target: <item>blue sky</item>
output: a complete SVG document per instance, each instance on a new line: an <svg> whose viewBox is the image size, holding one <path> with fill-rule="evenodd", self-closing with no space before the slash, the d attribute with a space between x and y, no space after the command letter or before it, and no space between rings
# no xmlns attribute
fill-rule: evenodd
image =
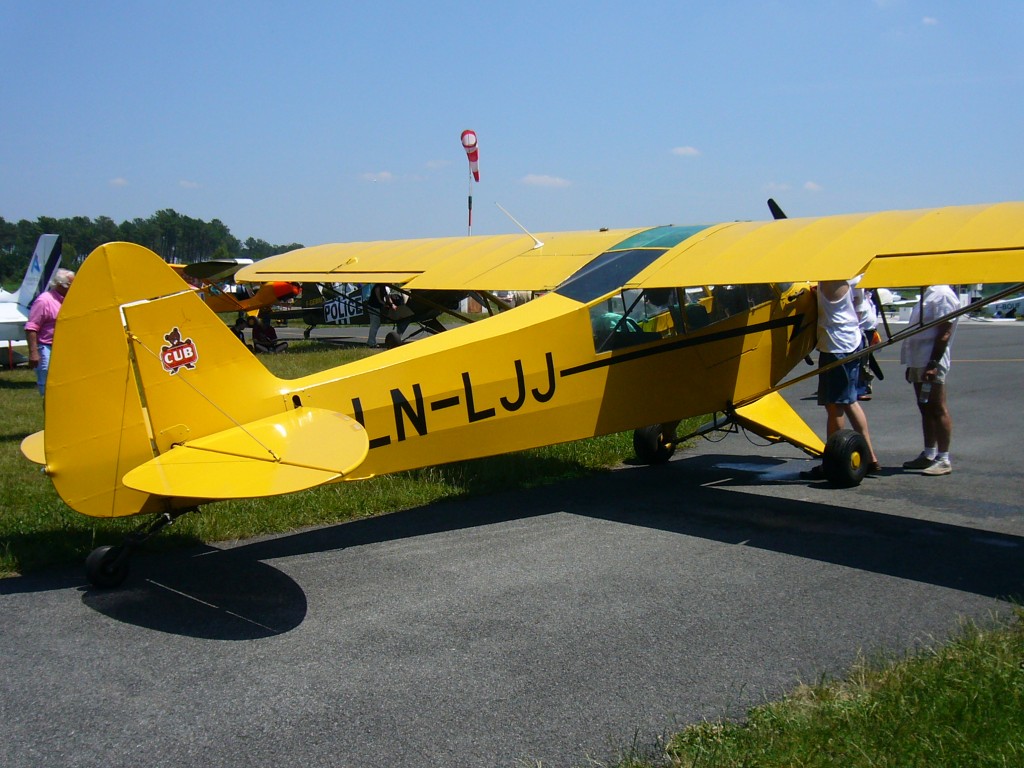
<svg viewBox="0 0 1024 768"><path fill-rule="evenodd" d="M1024 2L898 0L698 2L379 2L63 2L55 0L0 0L0 215L9 221L40 216L108 216L119 222L167 208L204 220L220 218L236 237L302 244L465 234L468 167L458 136L467 127L479 134L481 181L474 185L474 235L515 231L496 201L534 232L768 218L765 199L773 195L792 216L1024 199Z"/></svg>

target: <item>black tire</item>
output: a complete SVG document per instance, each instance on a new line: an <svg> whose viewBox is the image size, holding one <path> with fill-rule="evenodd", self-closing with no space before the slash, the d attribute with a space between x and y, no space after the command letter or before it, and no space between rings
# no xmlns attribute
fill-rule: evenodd
<svg viewBox="0 0 1024 768"><path fill-rule="evenodd" d="M391 349L403 345L402 337L396 331L392 331L386 334L384 342L387 349Z"/></svg>
<svg viewBox="0 0 1024 768"><path fill-rule="evenodd" d="M121 557L123 548L119 546L102 546L93 550L86 559L86 573L89 580L94 586L105 589L116 588L123 583L128 574L128 557Z"/></svg>
<svg viewBox="0 0 1024 768"><path fill-rule="evenodd" d="M667 435L663 425L658 424L636 429L633 436L633 443L636 456L643 464L654 465L666 463L674 453L675 449L674 435Z"/></svg>
<svg viewBox="0 0 1024 768"><path fill-rule="evenodd" d="M822 465L825 476L828 481L839 487L853 487L859 485L867 473L870 463L870 454L867 442L861 433L848 429L842 429L833 433L827 440L823 456Z"/></svg>

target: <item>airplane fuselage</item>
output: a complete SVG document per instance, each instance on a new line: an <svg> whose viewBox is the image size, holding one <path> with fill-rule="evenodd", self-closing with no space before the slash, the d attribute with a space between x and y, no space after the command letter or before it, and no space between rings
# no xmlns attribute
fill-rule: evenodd
<svg viewBox="0 0 1024 768"><path fill-rule="evenodd" d="M768 390L809 353L814 343L815 306L811 291L793 292L699 329L663 335L647 332L644 341L608 351L596 350L592 308L554 293L496 317L292 382L283 395L287 402L348 413L366 428L370 441L370 455L353 477L362 477L557 443L710 413Z"/></svg>
<svg viewBox="0 0 1024 768"><path fill-rule="evenodd" d="M1024 295L993 302L982 309L983 316L999 318L1008 318L1015 319L1019 317L1024 317Z"/></svg>

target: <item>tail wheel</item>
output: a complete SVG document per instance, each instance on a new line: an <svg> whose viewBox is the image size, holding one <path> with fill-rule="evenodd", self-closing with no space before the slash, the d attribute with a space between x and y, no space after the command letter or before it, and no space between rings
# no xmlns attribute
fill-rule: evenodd
<svg viewBox="0 0 1024 768"><path fill-rule="evenodd" d="M633 444L637 458L642 462L649 465L663 464L669 460L675 451L675 435L664 428L664 425L658 424L636 429L633 436Z"/></svg>
<svg viewBox="0 0 1024 768"><path fill-rule="evenodd" d="M115 546L106 545L94 549L86 559L86 574L91 583L99 588L110 589L120 586L128 576L130 558L134 551L145 542L157 534L164 528L172 524L180 517L199 507L185 507L162 512L149 522L144 523L126 536L123 544Z"/></svg>
<svg viewBox="0 0 1024 768"><path fill-rule="evenodd" d="M835 432L828 438L823 455L822 466L826 478L835 485L842 487L853 487L859 485L865 476L870 464L870 454L867 442L861 434L853 430L843 429Z"/></svg>

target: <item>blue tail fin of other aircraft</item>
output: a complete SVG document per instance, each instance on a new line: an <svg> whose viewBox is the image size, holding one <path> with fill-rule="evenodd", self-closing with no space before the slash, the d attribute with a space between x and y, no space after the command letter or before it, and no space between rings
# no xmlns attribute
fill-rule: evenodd
<svg viewBox="0 0 1024 768"><path fill-rule="evenodd" d="M53 234L43 234L39 238L17 295L18 304L23 313L27 316L32 303L39 294L45 291L54 273L60 265L61 257L61 236Z"/></svg>

